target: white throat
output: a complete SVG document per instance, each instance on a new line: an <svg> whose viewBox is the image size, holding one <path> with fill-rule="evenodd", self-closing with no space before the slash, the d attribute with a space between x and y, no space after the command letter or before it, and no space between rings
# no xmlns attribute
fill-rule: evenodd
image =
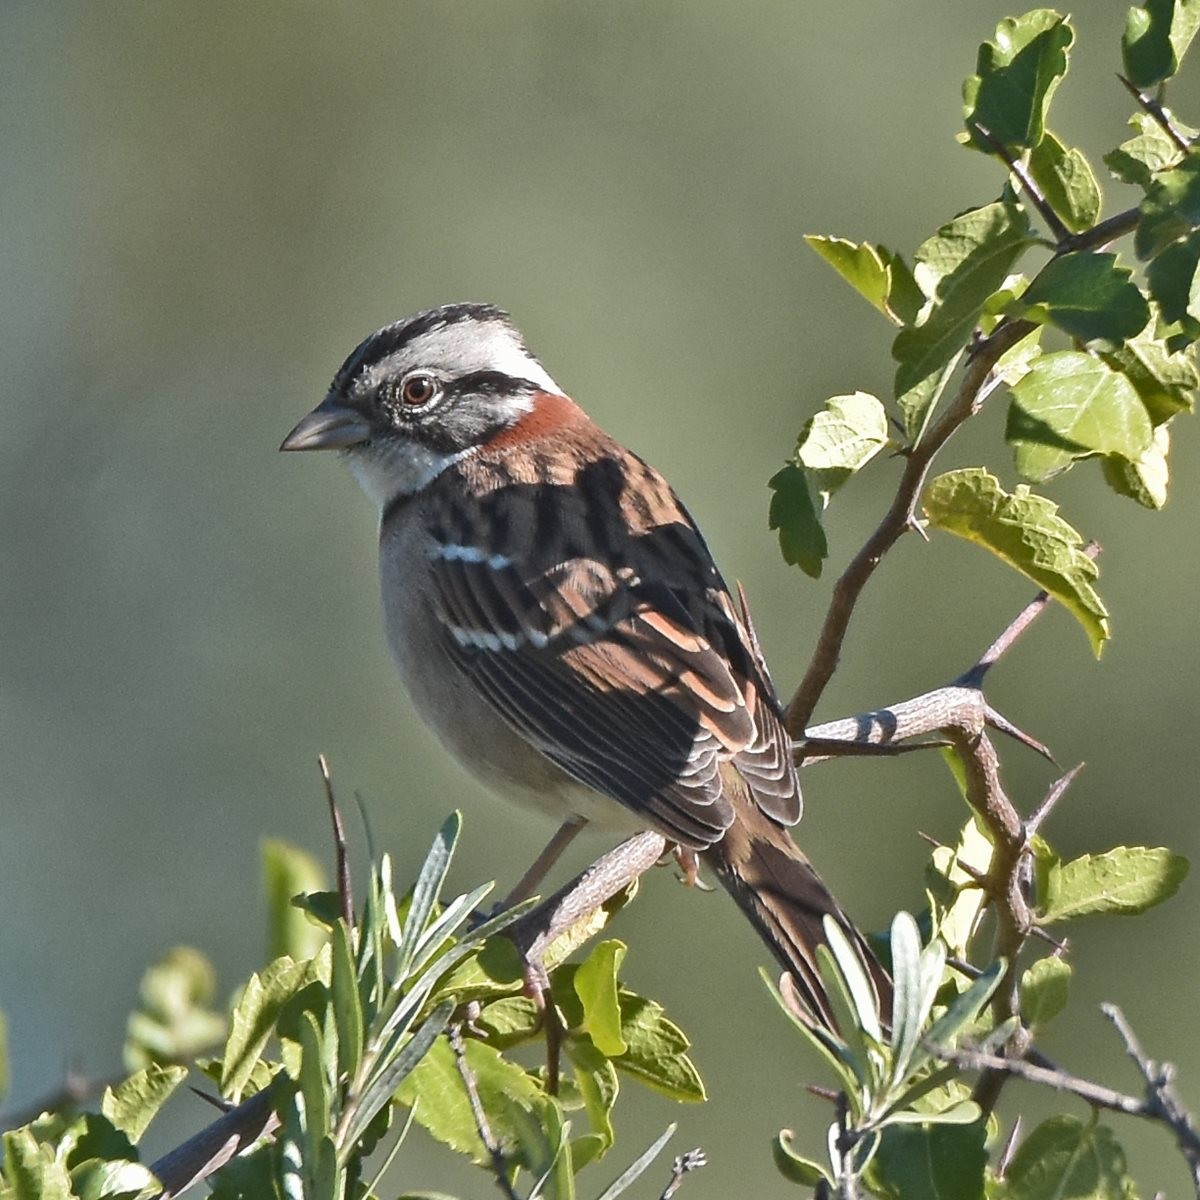
<svg viewBox="0 0 1200 1200"><path fill-rule="evenodd" d="M359 485L381 514L391 502L403 496L409 496L425 488L446 469L474 452L474 447L452 452L439 452L418 442L410 442L402 446L383 446L372 444L350 450L345 457Z"/></svg>

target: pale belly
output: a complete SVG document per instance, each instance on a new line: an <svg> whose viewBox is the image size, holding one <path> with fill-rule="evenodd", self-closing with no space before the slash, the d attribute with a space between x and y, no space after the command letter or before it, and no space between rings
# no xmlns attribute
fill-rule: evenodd
<svg viewBox="0 0 1200 1200"><path fill-rule="evenodd" d="M513 730L445 654L436 618L425 605L414 603L419 575L427 569L428 553L413 526L392 531L381 548L381 587L385 627L394 662L419 714L453 756L487 788L502 797L541 812L560 822L573 816L583 818L597 828L632 834L648 826L623 805L575 780Z"/></svg>

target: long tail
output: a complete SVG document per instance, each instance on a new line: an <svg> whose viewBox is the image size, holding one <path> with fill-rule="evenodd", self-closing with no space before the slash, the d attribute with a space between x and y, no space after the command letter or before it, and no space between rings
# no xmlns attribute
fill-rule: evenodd
<svg viewBox="0 0 1200 1200"><path fill-rule="evenodd" d="M801 1000L809 1007L812 1017L827 1028L836 1029L836 1020L817 967L816 947L827 942L822 922L826 914L833 917L856 947L876 991L882 1022L887 1025L891 1017L891 980L852 921L847 916L788 833L738 788L731 797L738 815L722 839L703 855L783 967L792 975Z"/></svg>

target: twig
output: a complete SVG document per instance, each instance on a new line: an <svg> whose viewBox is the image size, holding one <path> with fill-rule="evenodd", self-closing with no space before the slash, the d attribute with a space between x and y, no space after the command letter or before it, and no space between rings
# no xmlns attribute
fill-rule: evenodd
<svg viewBox="0 0 1200 1200"><path fill-rule="evenodd" d="M478 1134L490 1158L498 1186L509 1200L520 1200L508 1176L507 1165L503 1151L493 1135L479 1096L474 1075L466 1061L464 1044L460 1024L453 1024L449 1027L448 1035L458 1071L466 1090Z"/></svg>
<svg viewBox="0 0 1200 1200"><path fill-rule="evenodd" d="M1186 154L1190 148L1190 143L1175 126L1169 113L1157 99L1144 93L1123 74L1118 73L1118 79L1147 113L1153 117L1178 150Z"/></svg>
<svg viewBox="0 0 1200 1200"><path fill-rule="evenodd" d="M1085 764L1081 762L1067 772L1052 784L1045 797L1034 812L1025 822L1026 834L1030 837L1036 833L1057 804L1084 768Z"/></svg>
<svg viewBox="0 0 1200 1200"><path fill-rule="evenodd" d="M1200 1197L1200 1137L1192 1126L1191 1117L1180 1101L1174 1089L1174 1067L1169 1063L1156 1064L1147 1056L1122 1011L1114 1003L1101 1004L1102 1013L1112 1022L1123 1042L1127 1053L1137 1067L1146 1084L1145 1115L1168 1126L1174 1135L1178 1146L1188 1165L1196 1192Z"/></svg>
<svg viewBox="0 0 1200 1200"><path fill-rule="evenodd" d="M346 837L340 811L335 798L328 760L324 754L319 754L318 761L334 833L336 874L341 916L348 926L353 926L354 918L354 908L350 872L348 864Z"/></svg>
<svg viewBox="0 0 1200 1200"><path fill-rule="evenodd" d="M660 1196L660 1200L670 1200L679 1190L685 1175L702 1168L707 1165L707 1157L702 1148L696 1148L676 1157L673 1162L671 1178Z"/></svg>
<svg viewBox="0 0 1200 1200"><path fill-rule="evenodd" d="M1018 182L1034 207L1053 233L1056 245L1061 246L1071 237L1071 233L1019 161L986 127L972 122L972 129L995 155L1001 159Z"/></svg>

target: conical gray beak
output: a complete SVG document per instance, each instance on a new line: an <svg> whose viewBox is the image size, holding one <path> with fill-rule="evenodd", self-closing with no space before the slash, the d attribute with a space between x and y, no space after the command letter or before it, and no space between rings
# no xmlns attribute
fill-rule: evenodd
<svg viewBox="0 0 1200 1200"><path fill-rule="evenodd" d="M279 446L281 451L300 451L344 448L366 442L371 437L371 428L366 418L360 412L328 398L296 425Z"/></svg>

